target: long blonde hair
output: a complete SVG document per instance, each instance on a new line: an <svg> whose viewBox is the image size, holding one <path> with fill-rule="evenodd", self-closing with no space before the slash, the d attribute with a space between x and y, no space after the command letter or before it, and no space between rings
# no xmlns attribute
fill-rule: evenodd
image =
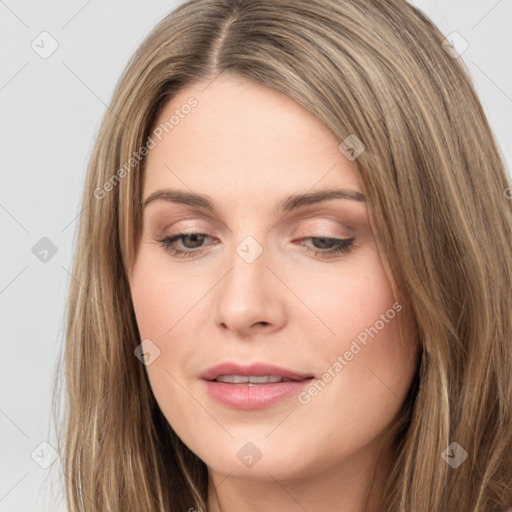
<svg viewBox="0 0 512 512"><path fill-rule="evenodd" d="M117 86L103 120L88 168L69 292L63 360L65 371L65 413L59 433L68 511L205 511L208 489L206 465L182 443L163 416L153 396L144 366L133 354L140 342L127 275L137 253L142 221L141 198L145 159L141 155L163 106L186 85L214 80L220 73L231 73L282 92L314 114L342 141L354 134L366 147L355 161L368 204L369 214L385 268L396 284L399 301L411 310L422 346L418 371L393 432L395 451L381 508L390 512L485 512L512 506L512 204L506 192L510 184L501 155L463 62L442 48L444 36L422 12L401 0L190 0L180 5L156 26L134 54ZM456 469L447 464L441 454L455 441L468 453L468 458Z"/></svg>

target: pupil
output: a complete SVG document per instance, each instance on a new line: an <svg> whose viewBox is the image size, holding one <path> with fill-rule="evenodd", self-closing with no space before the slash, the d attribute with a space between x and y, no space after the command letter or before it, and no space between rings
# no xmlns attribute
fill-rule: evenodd
<svg viewBox="0 0 512 512"><path fill-rule="evenodd" d="M320 248L328 248L331 246L332 246L333 241L328 239L328 238L323 237L319 237L314 240L320 241L320 244L314 244L316 245L320 245Z"/></svg>
<svg viewBox="0 0 512 512"><path fill-rule="evenodd" d="M193 244L195 242L199 242L199 244L196 245L192 244L194 246L192 247L197 247L199 245L202 240L203 235L194 234L190 234L183 237L183 240L186 240L187 238L192 240ZM186 242L185 244L188 248L188 244Z"/></svg>

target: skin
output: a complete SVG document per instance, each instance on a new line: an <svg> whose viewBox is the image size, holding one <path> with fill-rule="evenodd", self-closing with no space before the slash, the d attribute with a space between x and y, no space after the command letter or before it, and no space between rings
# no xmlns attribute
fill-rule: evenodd
<svg viewBox="0 0 512 512"><path fill-rule="evenodd" d="M338 150L339 141L319 120L288 97L263 86L229 75L222 75L206 87L205 83L188 86L169 102L156 123L167 121L192 95L199 103L148 153L142 200L163 187L209 195L218 210L216 214L194 207L157 199L145 207L140 249L129 276L133 304L142 340L148 338L161 353L146 367L153 393L165 417L184 443L207 464L209 476L208 511L322 511L381 512L380 499L390 451L384 435L397 414L411 384L418 355L417 336L404 309L386 323L338 373L305 405L294 396L262 410L237 410L216 403L205 390L198 374L221 361L268 362L322 378L362 331L374 325L396 302L372 233L366 203L348 199L332 199L283 214L276 211L276 203L292 194L339 187L363 193L354 164ZM173 246L194 253L193 257L175 257L158 240L184 231L208 234L201 242L180 238ZM323 256L311 252L324 250L315 236L355 240L349 252ZM250 264L235 251L246 236L252 236L264 251ZM250 441L261 451L261 460L247 468L236 455Z"/></svg>

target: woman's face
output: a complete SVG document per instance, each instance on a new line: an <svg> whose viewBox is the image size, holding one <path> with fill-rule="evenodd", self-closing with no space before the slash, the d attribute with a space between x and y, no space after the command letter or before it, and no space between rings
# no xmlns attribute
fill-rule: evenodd
<svg viewBox="0 0 512 512"><path fill-rule="evenodd" d="M143 193L143 231L140 249L130 275L131 292L152 390L165 417L184 443L215 473L263 480L301 478L328 471L332 474L368 472L384 432L399 410L413 379L418 346L412 326L393 294L381 262L355 166L338 148L339 141L312 115L288 97L262 86L223 75L208 85L196 85L181 91L161 113L150 143ZM288 381L257 383L265 375ZM345 191L320 201L322 191ZM213 368L222 363L232 363L235 367ZM234 379L233 375L261 377L249 379ZM238 383L213 381L216 376L225 381L242 380ZM399 332L399 322L403 322L403 339ZM160 241L173 237L167 247Z"/></svg>

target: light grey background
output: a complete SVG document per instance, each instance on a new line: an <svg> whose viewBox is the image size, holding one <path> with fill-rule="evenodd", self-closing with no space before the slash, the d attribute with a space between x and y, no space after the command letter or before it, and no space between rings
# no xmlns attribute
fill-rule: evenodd
<svg viewBox="0 0 512 512"><path fill-rule="evenodd" d="M0 0L0 162L1 182L0 197L1 243L0 306L1 310L0 335L1 350L0 365L0 512L65 511L64 500L56 478L59 470L58 459L47 470L39 466L52 462L52 448L43 443L54 444L50 413L50 403L54 373L64 333L64 304L71 276L69 271L87 162L99 124L121 72L136 48L153 26L180 2L159 0L142 1L130 0L81 0L48 2ZM418 0L413 2L432 18L446 36L456 30L470 46L461 54L472 76L486 112L510 169L512 161L512 29L512 0ZM48 254L44 263L31 250L44 236L58 249L55 255ZM42 52L51 49L51 38L39 35L46 30L58 44L57 50L44 60L31 46Z"/></svg>

